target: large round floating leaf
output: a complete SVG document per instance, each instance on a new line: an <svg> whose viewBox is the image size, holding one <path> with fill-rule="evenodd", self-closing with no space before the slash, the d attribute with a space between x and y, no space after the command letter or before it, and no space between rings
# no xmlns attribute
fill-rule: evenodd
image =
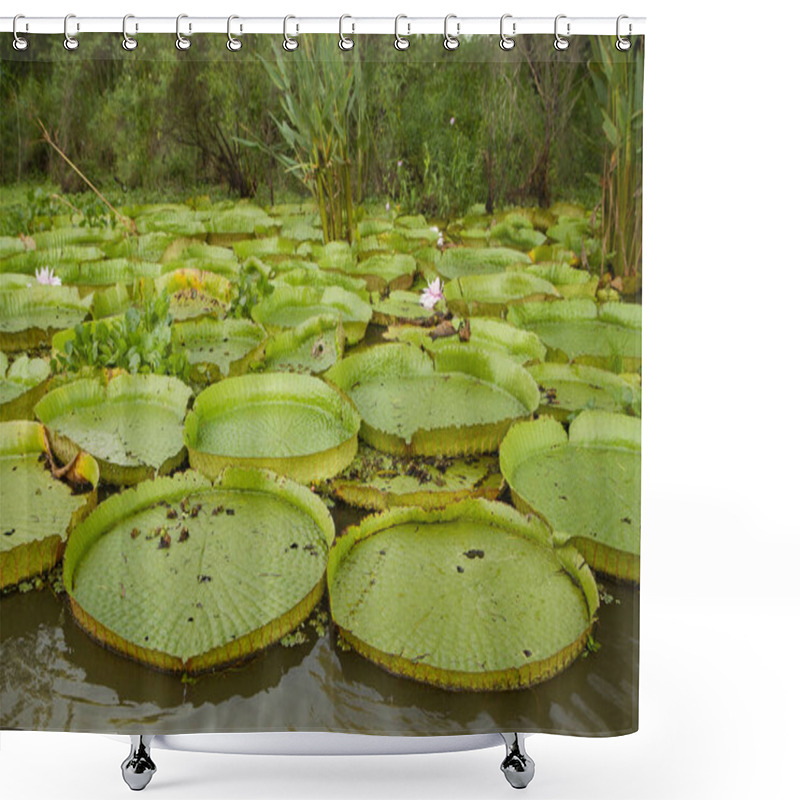
<svg viewBox="0 0 800 800"><path fill-rule="evenodd" d="M400 289L408 289L412 284L416 268L416 262L413 256L405 254L376 254L356 263L352 263L336 269L349 276L363 278L369 291L380 291ZM319 265L324 269L323 264Z"/></svg>
<svg viewBox="0 0 800 800"><path fill-rule="evenodd" d="M551 416L565 422L574 412L589 409L641 415L641 388L632 376L626 377L592 367L575 364L542 363L529 366L528 370L539 385L541 396L539 413Z"/></svg>
<svg viewBox="0 0 800 800"><path fill-rule="evenodd" d="M436 267L437 271L444 277L448 279L453 279L470 275L490 274L503 272L509 267L515 264L531 264L529 255L519 251L501 247L487 248L460 247L446 249Z"/></svg>
<svg viewBox="0 0 800 800"><path fill-rule="evenodd" d="M558 536L576 547L594 569L619 578L639 582L641 468L641 422L638 418L601 411L584 411L572 422L568 437L560 423L551 418L543 417L533 422L521 423L511 429L500 447L500 462L503 475L510 486L515 504L524 511L534 511L546 519Z"/></svg>
<svg viewBox="0 0 800 800"><path fill-rule="evenodd" d="M481 497L492 500L497 498L504 485L496 456L474 456L465 458L429 457L406 458L382 453L362 444L354 460L345 471L330 482L333 494L350 505L380 511L397 506L417 506L427 508L438 508L468 497Z"/></svg>
<svg viewBox="0 0 800 800"><path fill-rule="evenodd" d="M454 347L438 353L435 358L411 345L386 343L349 356L326 373L326 377L351 397L362 417L361 436L367 443L381 451L401 455L457 456L491 452L496 449L511 423L531 415L538 405L539 395L535 381L521 366L501 356L461 351Z"/></svg>
<svg viewBox="0 0 800 800"><path fill-rule="evenodd" d="M162 258L174 239L173 235L163 232L154 233L135 236L127 236L120 241L107 244L103 247L106 257L111 259L122 258L146 261L157 262Z"/></svg>
<svg viewBox="0 0 800 800"><path fill-rule="evenodd" d="M328 584L332 616L344 639L360 654L393 673L449 689L476 690L502 690L522 688L550 678L567 667L585 647L598 607L597 586L584 561L572 547L555 547L545 525L538 518L526 519L507 505L480 500L466 500L435 511L412 508L396 508L349 528L334 546L329 557Z"/></svg>
<svg viewBox="0 0 800 800"><path fill-rule="evenodd" d="M104 481L120 485L133 484L157 474L167 474L179 466L185 455L183 447L183 420L192 391L177 378L151 374L132 375L122 373L106 379L104 375L74 381L51 391L42 398L33 410L47 428L53 450L62 461L68 462L81 450L93 455L100 465L101 476Z"/></svg>
<svg viewBox="0 0 800 800"><path fill-rule="evenodd" d="M525 364L544 360L547 352L546 347L534 333L517 328L496 318L473 317L469 319L469 335L464 328L465 321L455 317L451 321L455 334L448 336L442 336L432 328L425 328L411 325L392 327L385 332L384 338L416 344L433 353L453 347L490 354L495 353L506 356L518 364Z"/></svg>
<svg viewBox="0 0 800 800"><path fill-rule="evenodd" d="M90 485L91 492L74 495L69 485L54 477L40 458L47 450L45 429L40 424L26 421L0 422L0 590L9 588L26 579L52 569L60 559L67 536L73 527L95 504L99 472L96 461L82 452L71 466L70 478Z"/></svg>
<svg viewBox="0 0 800 800"><path fill-rule="evenodd" d="M92 296L80 297L78 290L74 287L32 284L21 283L13 276L5 275L6 280L0 286L0 349L7 352L31 349L43 344L49 344L55 331L72 327L85 319L91 306ZM26 276L16 276L22 279Z"/></svg>
<svg viewBox="0 0 800 800"><path fill-rule="evenodd" d="M355 408L341 393L318 378L300 374L273 372L225 379L201 392L186 420L185 431L191 467L214 479L228 466L267 468L303 483L309 483L330 478L346 467L355 456L360 419Z"/></svg>
<svg viewBox="0 0 800 800"><path fill-rule="evenodd" d="M641 307L633 304L609 303L600 308L591 300L580 298L548 303L537 303L515 306L509 309L507 320L518 327L534 331L549 348L548 360L576 362L620 372L635 371L641 364Z"/></svg>
<svg viewBox="0 0 800 800"><path fill-rule="evenodd" d="M249 361L253 369L259 371L284 371L317 374L324 372L343 357L345 346L344 328L339 317L331 315L321 315L304 321L297 326L271 336L258 347Z"/></svg>
<svg viewBox="0 0 800 800"><path fill-rule="evenodd" d="M504 316L508 308L513 305L557 298L561 295L549 281L519 270L488 275L473 275L449 281L444 288L444 294L448 307L458 314Z"/></svg>
<svg viewBox="0 0 800 800"><path fill-rule="evenodd" d="M600 280L585 270L572 267L563 261L552 261L543 263L535 263L525 268L525 271L548 281L553 284L563 298L583 297L594 297Z"/></svg>
<svg viewBox="0 0 800 800"><path fill-rule="evenodd" d="M249 240L238 242L233 245L233 249L235 253L240 260L245 260L250 257L267 258L277 256L291 256L295 251L295 243L290 240L274 237L261 239Z"/></svg>
<svg viewBox="0 0 800 800"><path fill-rule="evenodd" d="M4 260L14 255L21 253L28 249L22 239L17 236L0 236L0 260Z"/></svg>
<svg viewBox="0 0 800 800"><path fill-rule="evenodd" d="M279 221L257 206L247 202L238 204L233 208L221 211L213 210L206 223L206 228L210 234L268 234L274 232L279 226Z"/></svg>
<svg viewBox="0 0 800 800"><path fill-rule="evenodd" d="M288 270L286 263L282 265L276 279L277 283L300 287L313 287L319 289L332 286L337 286L366 300L370 297L367 288L367 281L360 277L353 277L337 271L323 270L311 262L305 262L302 267L298 266Z"/></svg>
<svg viewBox="0 0 800 800"><path fill-rule="evenodd" d="M180 321L201 316L213 315L219 317L223 316L229 310L234 290L230 281L218 274L192 269L180 269L164 274L155 281L156 292L167 291L170 295L170 310L176 320Z"/></svg>
<svg viewBox="0 0 800 800"><path fill-rule="evenodd" d="M175 205L162 205L149 208L135 219L137 230L142 234L161 232L183 237L198 237L205 238L206 232L206 227L198 212L192 210L185 206Z"/></svg>
<svg viewBox="0 0 800 800"><path fill-rule="evenodd" d="M8 356L0 350L0 420L28 419L32 414L33 407L46 391L50 374L50 365L45 359L31 358L24 354L20 355L9 365Z"/></svg>
<svg viewBox="0 0 800 800"><path fill-rule="evenodd" d="M155 262L142 261L123 258L116 258L97 261L65 264L59 267L58 274L63 283L89 287L109 286L116 284L131 284L138 279L143 278L155 279L161 275L163 266Z"/></svg>
<svg viewBox="0 0 800 800"><path fill-rule="evenodd" d="M408 323L420 323L435 317L437 312L445 310L445 302L440 299L435 309L429 309L420 304L421 293L401 290L392 291L386 298L373 297L373 321L379 325L390 325Z"/></svg>
<svg viewBox="0 0 800 800"><path fill-rule="evenodd" d="M310 490L267 472L252 470L228 470L214 486L194 472L147 482L107 499L72 533L64 558L64 581L77 621L88 633L112 649L151 666L176 672L195 673L239 660L277 641L304 621L323 595L327 552L335 534L332 520L323 503Z"/></svg>
<svg viewBox="0 0 800 800"><path fill-rule="evenodd" d="M217 320L212 317L175 324L172 328L172 346L184 352L189 363L195 366L213 380L230 375L237 375L246 372L251 360L255 358L258 345L265 339L265 333L258 325L248 320L240 319Z"/></svg>
<svg viewBox="0 0 800 800"><path fill-rule="evenodd" d="M67 246L49 249L42 249L26 250L6 259L0 261L0 272L6 272L33 275L37 269L48 267L59 273L61 265L69 263L76 264L103 259L105 255L101 249L91 246L67 245Z"/></svg>
<svg viewBox="0 0 800 800"><path fill-rule="evenodd" d="M253 308L252 315L253 319L266 327L291 328L313 317L324 315L333 315L341 318L348 344L355 344L363 338L372 315L371 306L354 293L337 286L315 287L301 287L282 284L276 286L274 292Z"/></svg>
<svg viewBox="0 0 800 800"><path fill-rule="evenodd" d="M510 213L501 221L490 230L489 236L491 241L495 242L499 245L526 251L530 250L546 241L546 236L539 231L534 230L532 223L526 216L518 213Z"/></svg>

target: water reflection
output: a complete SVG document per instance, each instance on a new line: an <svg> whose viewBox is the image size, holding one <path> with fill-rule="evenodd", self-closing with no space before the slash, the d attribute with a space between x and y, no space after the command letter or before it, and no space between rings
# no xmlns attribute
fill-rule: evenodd
<svg viewBox="0 0 800 800"><path fill-rule="evenodd" d="M638 590L615 584L610 589L621 603L600 607L596 638L603 644L599 652L577 660L565 673L533 689L498 693L452 693L390 675L354 653L340 650L331 631L293 648L275 646L239 666L186 683L172 675L159 673L109 652L85 635L73 621L67 602L46 591L10 595L0 600L0 727L60 731L184 733L191 732L317 730L403 734L445 734L507 730L566 732L588 735L635 729L637 723L638 663Z"/></svg>

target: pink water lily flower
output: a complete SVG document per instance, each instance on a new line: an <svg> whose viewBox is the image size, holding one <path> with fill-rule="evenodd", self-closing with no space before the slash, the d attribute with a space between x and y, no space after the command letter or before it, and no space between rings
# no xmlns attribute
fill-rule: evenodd
<svg viewBox="0 0 800 800"><path fill-rule="evenodd" d="M420 298L420 304L427 309L432 310L438 301L444 299L443 290L443 286L441 280L437 277L431 282L429 281Z"/></svg>
<svg viewBox="0 0 800 800"><path fill-rule="evenodd" d="M56 276L54 270L48 267L44 267L35 271L35 276L38 284L56 286L60 286L62 282L60 278Z"/></svg>

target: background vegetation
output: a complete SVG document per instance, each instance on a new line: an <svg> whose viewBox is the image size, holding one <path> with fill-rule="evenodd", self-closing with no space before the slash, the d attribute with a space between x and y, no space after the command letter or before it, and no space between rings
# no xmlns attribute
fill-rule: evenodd
<svg viewBox="0 0 800 800"><path fill-rule="evenodd" d="M271 36L246 40L243 51L230 55L215 37L196 37L190 50L179 54L168 37L152 37L134 53L123 52L116 36L85 36L78 53L65 53L57 36L38 39L26 54L17 54L3 42L0 68L0 184L51 181L67 194L85 189L75 172L43 141L39 118L57 143L105 195L185 199L188 192L254 197L267 204L311 192L328 220L329 238L351 238L353 207L368 198L436 218L451 219L481 202L490 212L508 206L548 206L556 200L579 201L608 221L606 252L615 254L615 272L638 271L641 206L641 120L642 40L627 54L616 53L612 41L574 39L567 54L554 52L549 37L520 37L511 53L500 52L494 37L467 38L455 53L444 52L439 37L419 37L407 53L398 53L381 37L362 36L349 54L338 51L335 37L315 37L293 54L285 54Z"/></svg>

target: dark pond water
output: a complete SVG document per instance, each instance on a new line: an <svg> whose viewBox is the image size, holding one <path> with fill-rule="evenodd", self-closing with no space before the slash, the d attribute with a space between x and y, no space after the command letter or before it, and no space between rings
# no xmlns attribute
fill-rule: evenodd
<svg viewBox="0 0 800 800"><path fill-rule="evenodd" d="M165 733L312 730L397 734L447 734L509 730L565 732L589 735L628 732L637 728L638 662L638 590L609 582L606 589L621 602L601 606L596 634L601 650L579 659L560 676L529 690L493 693L453 693L389 675L354 653L342 651L330 630L320 637L311 631L307 643L291 648L275 645L239 667L203 676L188 685L172 675L155 672L102 648L81 631L72 618L67 601L47 590L5 596L0 603L0 728L70 731L134 733L141 732Z"/></svg>

